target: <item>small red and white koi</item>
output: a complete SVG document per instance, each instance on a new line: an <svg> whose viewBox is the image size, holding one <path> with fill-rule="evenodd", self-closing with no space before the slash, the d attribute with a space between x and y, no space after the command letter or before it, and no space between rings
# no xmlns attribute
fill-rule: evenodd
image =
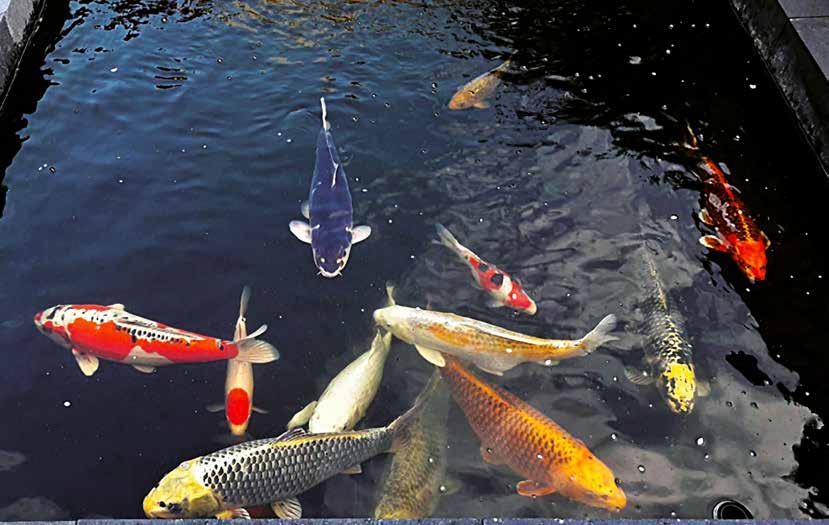
<svg viewBox="0 0 829 525"><path fill-rule="evenodd" d="M229 341L182 330L140 317L125 311L122 303L105 306L92 304L57 305L34 315L34 323L38 330L61 346L70 349L84 375L91 376L97 371L100 359L127 364L144 373L153 373L156 367L182 363L198 363L234 359L252 363L266 363L279 359L279 353L270 343L255 339L267 330L266 324L246 337Z"/></svg>
<svg viewBox="0 0 829 525"><path fill-rule="evenodd" d="M537 305L526 293L519 282L495 266L483 260L472 251L463 245L442 225L438 223L436 228L440 243L452 250L467 264L478 286L488 293L491 298L487 305L496 308L506 306L533 316L537 311Z"/></svg>
<svg viewBox="0 0 829 525"><path fill-rule="evenodd" d="M237 436L244 436L248 428L252 412L264 414L268 412L253 406L254 379L253 372L253 367L251 363L235 358L229 360L225 385L225 404L212 405L208 406L208 411L213 412L224 411L226 420L232 435ZM234 340L241 340L247 338L246 313L251 293L251 289L245 285L241 294L239 314L235 325Z"/></svg>

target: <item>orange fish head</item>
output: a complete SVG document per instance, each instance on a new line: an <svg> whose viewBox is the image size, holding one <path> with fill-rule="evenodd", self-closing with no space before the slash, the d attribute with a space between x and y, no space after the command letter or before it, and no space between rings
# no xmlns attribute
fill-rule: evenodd
<svg viewBox="0 0 829 525"><path fill-rule="evenodd" d="M627 504L626 496L622 489L617 485L613 472L601 461L591 454L587 454L584 459L571 467L566 474L567 479L560 492L565 496L584 504L603 509L616 512L621 511Z"/></svg>
<svg viewBox="0 0 829 525"><path fill-rule="evenodd" d="M448 108L452 110L459 110L468 109L474 106L475 102L475 93L464 89L462 89L453 96L448 105Z"/></svg>
<svg viewBox="0 0 829 525"><path fill-rule="evenodd" d="M766 274L766 266L767 262L766 251L766 243L763 239L759 240L739 241L735 243L733 255L735 260L740 268L746 276L752 283L765 280Z"/></svg>

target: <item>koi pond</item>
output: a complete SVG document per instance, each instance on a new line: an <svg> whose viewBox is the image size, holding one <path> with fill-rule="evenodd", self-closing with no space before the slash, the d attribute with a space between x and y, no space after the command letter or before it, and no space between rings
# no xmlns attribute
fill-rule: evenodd
<svg viewBox="0 0 829 525"><path fill-rule="evenodd" d="M187 462L186 472L214 503L203 515L293 516L340 517L411 515L444 517L707 518L720 501L739 501L758 519L829 516L826 431L829 304L829 239L823 214L829 183L726 3L558 2L364 2L134 0L51 2L39 40L48 53L26 61L2 116L0 131L0 356L0 521L104 517L170 517L194 511L195 494L166 494L162 479L184 462L251 439L274 438L346 367L372 346L378 323L394 335L384 368L351 374L350 381L380 381L375 396L339 386L336 408L310 418L343 417L363 402L368 410L347 439L361 443L377 427L371 451L325 475L307 474L331 459L326 439L295 432L274 445L298 473L321 479L271 501L231 504L235 448L206 463L231 468L207 475L205 463ZM345 173L353 205L352 248L334 255L345 269L325 271L314 198L305 224L301 205L308 197L316 159L319 177ZM253 360L255 411L241 438L232 437L222 409L229 356L243 370ZM167 349L195 341L190 331L205 335L227 354L207 363L179 363ZM246 332L269 325L259 338L277 347L280 357L233 334L243 285L251 286ZM242 467L265 477L283 461L246 456ZM538 338L568 340L572 353L536 354ZM443 387L426 405L416 402L438 364ZM393 472L422 481L417 494L388 488ZM427 324L401 325L404 315L435 320L429 345L416 332ZM130 339L129 355L96 354L119 337ZM322 447L294 457L291 440ZM374 314L388 305L386 282L394 283L395 308ZM325 98L330 134L322 133L321 97ZM386 426L413 406L417 417ZM499 354L482 359L483 339Z"/></svg>

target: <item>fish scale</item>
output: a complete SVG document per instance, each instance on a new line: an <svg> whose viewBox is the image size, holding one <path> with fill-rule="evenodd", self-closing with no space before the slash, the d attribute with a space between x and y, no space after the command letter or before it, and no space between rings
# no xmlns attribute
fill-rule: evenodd
<svg viewBox="0 0 829 525"><path fill-rule="evenodd" d="M204 484L218 495L226 505L235 506L266 505L301 493L344 470L369 458L390 447L392 436L387 429L374 429L365 431L334 435L324 434L303 436L285 441L280 438L272 438L243 443L202 457L198 461L196 471Z"/></svg>

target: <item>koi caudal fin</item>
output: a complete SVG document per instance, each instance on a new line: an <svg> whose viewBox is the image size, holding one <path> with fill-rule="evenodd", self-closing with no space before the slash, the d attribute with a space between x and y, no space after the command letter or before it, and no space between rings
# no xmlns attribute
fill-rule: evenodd
<svg viewBox="0 0 829 525"><path fill-rule="evenodd" d="M234 343L239 349L239 355L235 358L240 361L255 364L262 364L271 362L279 359L280 355L277 349L272 345L265 341L254 339L263 334L267 329L267 325L262 325L261 327L249 335L240 339L235 340Z"/></svg>
<svg viewBox="0 0 829 525"><path fill-rule="evenodd" d="M392 440L390 451L394 452L407 447L410 441L412 427L416 424L419 417L431 394L442 380L439 372L435 371L427 384L418 396L411 408L388 425L387 429L392 433Z"/></svg>
<svg viewBox="0 0 829 525"><path fill-rule="evenodd" d="M617 323L617 317L612 314L606 316L600 321L596 327L581 339L583 355L586 355L592 352L602 345L612 341L618 340L619 338L610 334L615 330Z"/></svg>
<svg viewBox="0 0 829 525"><path fill-rule="evenodd" d="M455 252L458 252L460 244L451 232L440 223L436 223L435 225L440 244L442 244Z"/></svg>

